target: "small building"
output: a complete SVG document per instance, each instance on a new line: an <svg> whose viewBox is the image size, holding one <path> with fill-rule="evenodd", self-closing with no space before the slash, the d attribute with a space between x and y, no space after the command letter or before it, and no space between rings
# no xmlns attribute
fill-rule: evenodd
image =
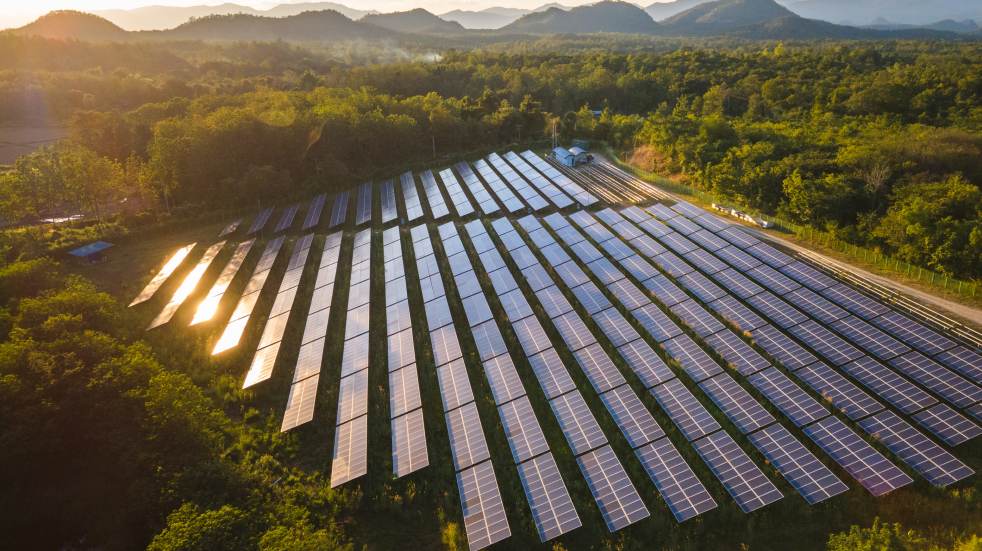
<svg viewBox="0 0 982 551"><path fill-rule="evenodd" d="M69 254L77 258L85 260L92 263L101 261L103 258L103 253L115 245L104 241L97 241L69 251Z"/></svg>
<svg viewBox="0 0 982 551"><path fill-rule="evenodd" d="M564 166L573 167L588 162L588 155L586 151L578 147L573 147L568 150L562 147L557 147L553 149L553 155L556 160Z"/></svg>

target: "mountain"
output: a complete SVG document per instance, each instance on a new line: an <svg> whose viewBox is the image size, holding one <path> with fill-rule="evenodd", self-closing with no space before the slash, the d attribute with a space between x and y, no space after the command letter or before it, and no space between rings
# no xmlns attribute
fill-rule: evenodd
<svg viewBox="0 0 982 551"><path fill-rule="evenodd" d="M542 12L526 14L514 22L502 28L502 32L538 34L584 33L610 32L619 33L651 34L658 31L658 24L645 12L635 5L620 1L606 0L596 4L576 7L567 11L553 7Z"/></svg>
<svg viewBox="0 0 982 551"><path fill-rule="evenodd" d="M644 9L655 21L661 21L710 0L673 0L666 2L655 2Z"/></svg>
<svg viewBox="0 0 982 551"><path fill-rule="evenodd" d="M724 34L744 28L770 22L775 25L780 19L797 17L796 15L773 0L714 0L716 1L702 3L666 19L662 21L662 25L673 34L698 35L709 35Z"/></svg>
<svg viewBox="0 0 982 551"><path fill-rule="evenodd" d="M489 8L487 9L478 11L454 10L440 15L441 18L448 21L454 21L469 29L498 29L515 21L531 11L513 8Z"/></svg>
<svg viewBox="0 0 982 551"><path fill-rule="evenodd" d="M924 25L899 24L890 22L882 18L879 18L863 28L882 30L898 30L927 29L932 30L966 34L977 33L982 29L975 21L969 19L961 21L956 21L951 19L947 19Z"/></svg>
<svg viewBox="0 0 982 551"><path fill-rule="evenodd" d="M370 14L363 17L360 21L369 24L399 32L426 34L455 34L465 32L465 28L458 22L445 20L421 8L408 11L383 14Z"/></svg>
<svg viewBox="0 0 982 551"><path fill-rule="evenodd" d="M978 0L785 0L784 5L802 17L859 25L869 24L879 18L888 18L892 24L929 25L940 20L949 19L959 21L970 19L982 22L982 3Z"/></svg>
<svg viewBox="0 0 982 551"><path fill-rule="evenodd" d="M371 40L378 40L395 37L393 31L359 21L354 21L334 10L312 11L292 16L277 18L240 14L208 16L190 21L171 30L148 33L148 37L158 39L232 41L337 41L362 39Z"/></svg>
<svg viewBox="0 0 982 551"><path fill-rule="evenodd" d="M28 36L37 36L54 39L65 40L73 39L96 42L122 41L128 39L128 32L107 20L95 15L76 11L63 10L53 11L22 27L10 30L12 34Z"/></svg>
<svg viewBox="0 0 982 551"><path fill-rule="evenodd" d="M130 9L115 9L94 11L93 13L107 19L126 30L155 30L172 29L192 19L215 15L244 14L271 17L287 17L310 11L334 10L351 19L358 19L372 12L350 8L333 2L305 2L307 3L281 4L266 10L260 10L249 6L232 3L225 3L217 5L175 6L147 6Z"/></svg>

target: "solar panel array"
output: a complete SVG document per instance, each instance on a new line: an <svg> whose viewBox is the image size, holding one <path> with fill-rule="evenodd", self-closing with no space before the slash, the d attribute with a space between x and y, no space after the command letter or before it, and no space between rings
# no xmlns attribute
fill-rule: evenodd
<svg viewBox="0 0 982 551"><path fill-rule="evenodd" d="M343 235L340 231L326 235L316 273L304 328L291 382L290 390L280 431L287 431L313 420L316 397L331 316L331 309Z"/></svg>
<svg viewBox="0 0 982 551"><path fill-rule="evenodd" d="M399 227L390 227L382 233L385 289L387 357L390 398L390 419L392 434L392 452L393 474L397 477L401 477L427 466L429 462L415 352L413 332L413 320L411 316L400 231Z"/></svg>
<svg viewBox="0 0 982 551"><path fill-rule="evenodd" d="M255 242L254 238L242 242L238 245L218 278L213 284L207 295L199 304L189 325L195 325L210 320L216 312L219 304L245 260Z"/></svg>
<svg viewBox="0 0 982 551"><path fill-rule="evenodd" d="M346 320L341 362L335 437L332 460L331 487L336 487L367 473L367 452L368 378L370 351L374 346L369 339L370 318L372 229L363 229L356 233L353 240Z"/></svg>
<svg viewBox="0 0 982 551"><path fill-rule="evenodd" d="M240 218L235 220L234 220L225 226L221 231L218 237L220 239L232 234L236 232L244 219Z"/></svg>
<svg viewBox="0 0 982 551"><path fill-rule="evenodd" d="M292 309L298 293L301 280L308 258L314 235L307 234L297 240L288 262L286 271L281 280L279 289L269 313L252 362L245 378L243 388L247 388L271 378Z"/></svg>
<svg viewBox="0 0 982 551"><path fill-rule="evenodd" d="M599 199L579 184L592 173L561 170L530 151L511 152L419 175L433 220L455 215L437 228L438 248L425 222L410 228L418 285L408 286L400 227L385 227L398 218L400 191L406 222L426 216L412 172L379 184L380 216L373 218L374 184L361 184L356 199L353 245L343 332L328 328L344 232L328 234L313 279L302 279L315 236L311 232L296 241L261 333L243 387L271 379L301 285L313 285L281 429L286 431L313 420L321 368L330 334L342 341L331 484L337 486L367 473L370 350L377 352L369 331L385 330L393 474L401 477L429 465L420 380L416 336L427 332L447 429L469 547L477 550L511 536L489 449L470 375L483 373L540 538L544 543L582 524L518 371L530 368L610 531L619 530L651 514L594 414L617 427L678 523L714 509L718 504L671 440L680 437L699 456L741 510L748 513L781 499L782 493L740 445L750 444L811 505L849 489L824 463L830 458L875 496L913 482L891 459L897 458L930 483L944 487L973 475L972 469L947 450L982 435L982 353L890 307L751 233L684 202L585 210ZM243 336L285 239L269 240L213 350L213 355L236 346ZM192 326L212 318L257 240L240 241L193 315ZM213 244L184 279L150 327L166 323L194 291L226 243ZM194 243L176 252L130 306L149 300L185 260ZM328 227L347 225L350 191L334 196ZM304 232L317 228L328 197L323 193L310 201L302 226ZM561 209L546 216L479 218L463 224L467 234L458 233L458 218L500 214ZM300 204L285 207L272 233L292 229ZM247 233L258 234L270 221L274 208L260 211ZM667 435L647 405L656 403L672 423ZM372 296L384 301L384 320L372 322ZM381 229L381 256L372 254L372 227ZM794 433L798 429L822 451L815 455ZM411 289L420 291L422 311L410 306ZM517 342L524 357L514 356L505 341ZM463 357L460 338L477 353ZM733 424L723 427L715 416L718 410ZM599 186L589 189L606 199L613 196ZM570 373L565 358L574 361L581 373ZM228 225L221 236L235 233L238 222Z"/></svg>
<svg viewBox="0 0 982 551"><path fill-rule="evenodd" d="M248 324L250 318L284 242L284 237L280 236L269 241L263 251L244 290L223 331L212 351L213 356L237 346Z"/></svg>
<svg viewBox="0 0 982 551"><path fill-rule="evenodd" d="M219 241L208 248L195 266L185 277L168 302L157 316L152 320L147 329L153 329L169 322L180 307L194 291L213 261L224 247L226 241Z"/></svg>

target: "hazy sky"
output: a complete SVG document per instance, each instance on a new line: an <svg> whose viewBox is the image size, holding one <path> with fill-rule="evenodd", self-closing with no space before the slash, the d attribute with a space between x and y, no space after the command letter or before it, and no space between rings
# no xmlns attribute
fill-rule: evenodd
<svg viewBox="0 0 982 551"><path fill-rule="evenodd" d="M246 0L242 1L232 0L33 0L29 1L17 0L0 0L0 28L25 24L40 15L56 9L72 9L84 11L118 8L127 9L147 5L169 5L178 6L216 4L227 2L248 5L258 8L265 8L284 3L298 3L299 0ZM533 8L554 0L330 0L358 9L372 9L380 11L394 11L422 7L438 14L455 9L477 10L493 6ZM563 5L577 5L593 3L599 0L560 0ZM634 1L641 6L651 2Z"/></svg>

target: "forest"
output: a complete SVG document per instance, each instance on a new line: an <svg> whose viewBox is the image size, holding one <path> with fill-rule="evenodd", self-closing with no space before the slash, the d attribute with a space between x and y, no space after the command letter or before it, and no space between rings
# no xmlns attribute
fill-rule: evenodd
<svg viewBox="0 0 982 551"><path fill-rule="evenodd" d="M723 202L788 219L946 274L978 280L982 266L982 43L909 41L792 43L706 40L636 42L609 37L557 38L445 51L268 43L220 45L189 42L101 45L0 36L0 125L41 118L67 126L70 137L0 168L0 221L11 226L0 235L0 481L4 514L0 527L12 549L346 549L400 546L465 548L456 499L445 469L432 469L413 481L378 478L338 491L328 489L323 464L330 451L305 436L278 433L278 409L265 397L239 389L239 379L204 352L200 337L144 334L135 316L115 297L62 263L59 254L84 241L153 232L220 212L277 203L508 147L548 144L554 128L563 141L583 137L608 146L636 166L709 193ZM823 507L785 504L748 519L735 510L678 527L668 516L616 535L588 526L555 544L554 549L630 549L655 541L667 549L768 549L800 544L806 549L979 550L979 476L967 487L948 491L922 486L877 501L855 490ZM38 220L79 213L86 222L53 229Z"/></svg>

